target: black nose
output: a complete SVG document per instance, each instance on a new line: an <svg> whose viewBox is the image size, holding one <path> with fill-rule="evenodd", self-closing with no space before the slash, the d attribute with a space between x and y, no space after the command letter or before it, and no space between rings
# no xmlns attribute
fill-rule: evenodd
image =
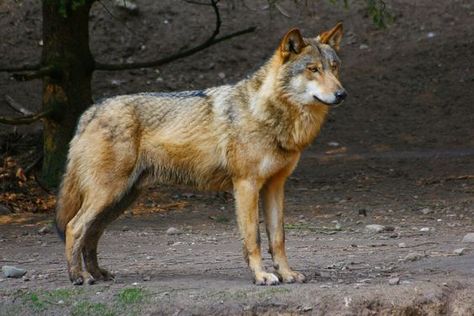
<svg viewBox="0 0 474 316"><path fill-rule="evenodd" d="M347 96L347 94L345 90L340 90L335 93L336 101L337 102L339 103L340 102L344 100Z"/></svg>

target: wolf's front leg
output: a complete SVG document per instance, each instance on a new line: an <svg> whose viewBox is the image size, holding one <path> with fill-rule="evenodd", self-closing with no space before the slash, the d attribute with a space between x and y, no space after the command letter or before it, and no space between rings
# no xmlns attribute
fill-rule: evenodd
<svg viewBox="0 0 474 316"><path fill-rule="evenodd" d="M258 227L259 223L258 208L258 195L260 187L256 181L244 179L246 180L238 180L234 182L234 190L235 194L237 219L239 227L243 240L243 249L244 257L254 275L255 284L260 285L274 285L279 283L278 277L272 273L267 273L262 266L262 262L260 244L260 239Z"/></svg>
<svg viewBox="0 0 474 316"><path fill-rule="evenodd" d="M273 178L269 179L262 190L263 196L263 205L266 228L269 241L269 249L272 256L274 268L275 268L277 273L281 278L283 282L288 283L298 282L301 283L305 281L305 276L298 272L292 270L289 266L285 248L284 217L283 213L284 193L284 185L286 177L277 175Z"/></svg>

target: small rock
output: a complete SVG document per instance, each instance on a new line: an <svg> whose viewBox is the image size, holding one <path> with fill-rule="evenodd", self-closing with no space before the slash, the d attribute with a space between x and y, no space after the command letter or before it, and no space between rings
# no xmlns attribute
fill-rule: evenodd
<svg viewBox="0 0 474 316"><path fill-rule="evenodd" d="M227 75L223 72L219 72L218 75L218 76L220 79L224 79L226 76Z"/></svg>
<svg viewBox="0 0 474 316"><path fill-rule="evenodd" d="M404 259L404 261L416 261L422 258L423 256L421 254L417 253L409 253Z"/></svg>
<svg viewBox="0 0 474 316"><path fill-rule="evenodd" d="M12 278L20 278L24 275L25 275L27 271L25 269L19 268L12 266L2 266L2 270L5 276L5 277Z"/></svg>
<svg viewBox="0 0 474 316"><path fill-rule="evenodd" d="M382 225L374 224L370 224L372 225L366 225L365 230L370 233L380 233L385 231L386 229L386 227Z"/></svg>
<svg viewBox="0 0 474 316"><path fill-rule="evenodd" d="M112 79L110 82L112 86L120 86L122 83L122 81L120 80Z"/></svg>
<svg viewBox="0 0 474 316"><path fill-rule="evenodd" d="M328 146L333 147L338 147L341 145L337 142L333 141L329 142L328 141Z"/></svg>
<svg viewBox="0 0 474 316"><path fill-rule="evenodd" d="M464 254L465 248L457 248L459 249L455 249L453 252L454 254L460 256Z"/></svg>
<svg viewBox="0 0 474 316"><path fill-rule="evenodd" d="M406 243L402 242L403 243L399 243L398 246L400 248L406 248L407 247Z"/></svg>
<svg viewBox="0 0 474 316"><path fill-rule="evenodd" d="M64 304L64 301L63 300L60 300L56 303L60 305Z"/></svg>
<svg viewBox="0 0 474 316"><path fill-rule="evenodd" d="M462 242L469 243L474 243L474 233L469 233L465 235L462 241Z"/></svg>
<svg viewBox="0 0 474 316"><path fill-rule="evenodd" d="M42 228L38 230L38 233L41 235L43 235L51 233L51 230L49 226L46 226L42 227Z"/></svg>
<svg viewBox="0 0 474 316"><path fill-rule="evenodd" d="M177 235L182 234L182 231L174 227L170 227L166 232L167 235Z"/></svg>
<svg viewBox="0 0 474 316"><path fill-rule="evenodd" d="M364 50L369 48L370 47L366 44L360 44L359 49Z"/></svg>
<svg viewBox="0 0 474 316"><path fill-rule="evenodd" d="M133 1L129 0L125 1L123 0L115 0L115 5L120 8L129 12L130 13L134 14L138 13L139 9L137 4Z"/></svg>
<svg viewBox="0 0 474 316"><path fill-rule="evenodd" d="M421 213L425 215L429 214L433 212L430 208L424 208L420 210Z"/></svg>
<svg viewBox="0 0 474 316"><path fill-rule="evenodd" d="M0 205L0 215L10 215L12 213L10 209L6 206L2 205Z"/></svg>
<svg viewBox="0 0 474 316"><path fill-rule="evenodd" d="M301 309L301 311L306 312L310 311L314 308L311 306L303 306Z"/></svg>
<svg viewBox="0 0 474 316"><path fill-rule="evenodd" d="M400 282L400 278L397 277L389 279L389 285L398 285Z"/></svg>
<svg viewBox="0 0 474 316"><path fill-rule="evenodd" d="M142 280L143 278L143 281L150 281L151 279L152 278L148 275L144 276L143 276Z"/></svg>
<svg viewBox="0 0 474 316"><path fill-rule="evenodd" d="M420 229L420 232L429 232L430 230L430 228L428 227L424 227Z"/></svg>

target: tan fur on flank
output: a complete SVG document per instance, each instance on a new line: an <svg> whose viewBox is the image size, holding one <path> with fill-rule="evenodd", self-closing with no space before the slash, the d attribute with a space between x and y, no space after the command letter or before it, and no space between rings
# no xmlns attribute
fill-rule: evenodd
<svg viewBox="0 0 474 316"><path fill-rule="evenodd" d="M123 212L135 199L141 189L150 184L183 184L202 190L234 190L237 218L243 240L245 257L253 274L255 283L268 285L283 282L304 282L305 276L291 269L286 256L283 223L284 183L298 163L302 150L308 146L320 131L330 105L341 103L346 94L338 79L339 58L333 48L338 48L342 27L339 23L334 30L323 33L323 40L316 38L303 38L296 28L285 35L273 57L252 76L237 83L203 90L172 93L146 93L113 97L93 106L83 114L77 128L77 132L70 145L67 167L59 195L56 220L59 231L65 234L66 254L70 279L74 284L91 283L98 279L109 279L113 276L97 265L97 243L106 226ZM262 265L258 226L258 202L261 194L263 202L263 212L275 269L275 273L266 272Z"/></svg>

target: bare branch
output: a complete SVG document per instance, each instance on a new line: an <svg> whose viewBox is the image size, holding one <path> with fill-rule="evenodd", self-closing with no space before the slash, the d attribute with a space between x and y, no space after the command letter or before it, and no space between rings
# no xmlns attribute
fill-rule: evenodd
<svg viewBox="0 0 474 316"><path fill-rule="evenodd" d="M49 115L52 111L53 110L47 110L42 112L41 112L31 115L19 117L15 118L9 117L0 116L0 122L1 124L14 125L24 125L33 123Z"/></svg>
<svg viewBox="0 0 474 316"><path fill-rule="evenodd" d="M5 99L7 103L12 109L21 114L26 115L31 115L34 113L29 110L25 108L11 97L9 95L5 95Z"/></svg>
<svg viewBox="0 0 474 316"><path fill-rule="evenodd" d="M122 24L125 29L126 29L132 34L136 36L141 38L143 41L144 37L142 35L137 33L126 24L125 22L120 19L109 10L109 9L102 1L98 0L97 1L102 7L110 16L121 24ZM126 7L126 1L124 0L124 4Z"/></svg>
<svg viewBox="0 0 474 316"><path fill-rule="evenodd" d="M97 62L95 64L95 70L101 70L114 71L131 69L155 67L163 65L181 58L187 57L216 44L229 39L255 31L256 27L251 27L219 37L216 36L220 33L220 28L222 23L219 9L217 5L218 0L211 0L209 4L213 8L216 18L215 29L208 39L199 45L194 47L171 55L157 60L145 62L114 64L108 64Z"/></svg>
<svg viewBox="0 0 474 316"><path fill-rule="evenodd" d="M31 71L35 71L40 69L42 65L38 64L27 64L22 66L16 67L0 67L0 72L16 72Z"/></svg>
<svg viewBox="0 0 474 316"><path fill-rule="evenodd" d="M38 156L31 164L24 168L24 174L28 176L33 169L41 162L42 162L44 156L43 153L37 153Z"/></svg>
<svg viewBox="0 0 474 316"><path fill-rule="evenodd" d="M189 0L182 0L185 2L190 4L201 5L208 6L212 6L212 3L200 2L201 1Z"/></svg>
<svg viewBox="0 0 474 316"><path fill-rule="evenodd" d="M24 81L36 79L41 78L52 75L54 72L54 67L52 66L47 66L49 67L44 67L40 68L35 71L24 73L14 73L12 76L15 80L20 81Z"/></svg>

